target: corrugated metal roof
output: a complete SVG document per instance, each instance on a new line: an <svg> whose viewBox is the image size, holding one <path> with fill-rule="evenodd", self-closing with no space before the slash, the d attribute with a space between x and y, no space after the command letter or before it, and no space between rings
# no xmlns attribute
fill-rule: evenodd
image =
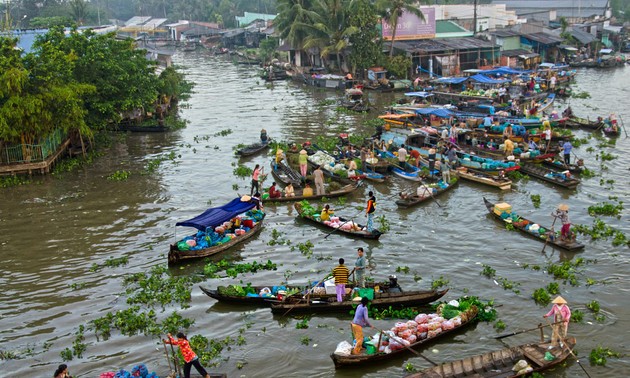
<svg viewBox="0 0 630 378"><path fill-rule="evenodd" d="M521 35L525 38L545 45L547 45L558 44L563 41L563 39L543 32L538 32L540 33L533 33Z"/></svg>
<svg viewBox="0 0 630 378"><path fill-rule="evenodd" d="M513 37L520 36L520 33L517 32L509 29L506 29L502 30L498 30L488 33L490 34L500 38Z"/></svg>
<svg viewBox="0 0 630 378"><path fill-rule="evenodd" d="M453 38L433 40L427 39L428 40L407 41L403 42L397 41L394 42L394 46L399 49L410 52L433 52L451 50L475 50L481 48L494 48L498 49L501 47L491 42L472 37L462 37L460 38Z"/></svg>
<svg viewBox="0 0 630 378"><path fill-rule="evenodd" d="M436 34L443 33L453 33L468 32L468 30L453 22L449 20L436 20Z"/></svg>
<svg viewBox="0 0 630 378"><path fill-rule="evenodd" d="M585 31L578 29L574 29L569 33L582 44L587 44L593 42L597 40L597 38L591 34Z"/></svg>
<svg viewBox="0 0 630 378"><path fill-rule="evenodd" d="M531 53L530 51L523 49L513 49L511 50L503 50L501 53L502 56L511 57L529 54Z"/></svg>
<svg viewBox="0 0 630 378"><path fill-rule="evenodd" d="M141 25L145 23L151 19L151 17L149 17L135 16L125 22L125 26L136 26Z"/></svg>

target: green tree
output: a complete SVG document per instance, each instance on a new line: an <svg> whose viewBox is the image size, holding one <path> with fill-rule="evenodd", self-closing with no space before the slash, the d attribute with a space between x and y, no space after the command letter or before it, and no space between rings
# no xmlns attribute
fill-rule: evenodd
<svg viewBox="0 0 630 378"><path fill-rule="evenodd" d="M304 43L304 49L314 48L318 48L321 56L327 66L329 66L329 56L334 53L339 70L342 66L341 54L349 45L349 37L358 31L357 27L351 26L348 22L350 14L349 1L339 0L316 0L314 10L317 16L314 20L314 24L306 27L309 33Z"/></svg>
<svg viewBox="0 0 630 378"><path fill-rule="evenodd" d="M378 17L370 0L355 0L350 17L350 25L358 29L358 31L349 37L349 41L352 47L349 57L349 61L352 66L352 72L363 72L363 70L373 66L379 65L382 55L382 41L378 30L375 26L378 21Z"/></svg>
<svg viewBox="0 0 630 378"><path fill-rule="evenodd" d="M72 16L76 23L80 26L84 24L87 18L88 14L88 3L84 0L69 0L69 4Z"/></svg>
<svg viewBox="0 0 630 378"><path fill-rule="evenodd" d="M424 16L421 10L415 5L419 2L416 0L377 0L377 7L380 11L384 21L392 26L392 41L389 56L393 57L393 46L396 35L398 23L404 12L407 12L417 16L422 20L424 20Z"/></svg>
<svg viewBox="0 0 630 378"><path fill-rule="evenodd" d="M274 24L282 39L286 40L289 45L294 48L300 50L303 48L305 39L309 35L308 28L314 24L314 20L318 17L316 13L312 11L312 0L278 0L278 14L274 22Z"/></svg>
<svg viewBox="0 0 630 378"><path fill-rule="evenodd" d="M412 65L411 59L402 55L398 55L393 57L389 57L389 58L386 64L386 68L389 73L399 78L406 78L409 71Z"/></svg>

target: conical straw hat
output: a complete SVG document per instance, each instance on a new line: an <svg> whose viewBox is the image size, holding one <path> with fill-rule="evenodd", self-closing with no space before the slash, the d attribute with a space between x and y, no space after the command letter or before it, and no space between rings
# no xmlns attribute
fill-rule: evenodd
<svg viewBox="0 0 630 378"><path fill-rule="evenodd" d="M563 297L559 296L557 296L552 302L552 303L557 304L567 304L567 302Z"/></svg>
<svg viewBox="0 0 630 378"><path fill-rule="evenodd" d="M559 210L563 211L567 211L569 210L569 206L565 204L560 204L558 207Z"/></svg>

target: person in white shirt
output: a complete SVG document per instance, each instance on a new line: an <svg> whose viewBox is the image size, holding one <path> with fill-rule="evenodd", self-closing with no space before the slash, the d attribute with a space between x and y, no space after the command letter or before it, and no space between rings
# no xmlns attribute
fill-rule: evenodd
<svg viewBox="0 0 630 378"><path fill-rule="evenodd" d="M404 144L403 143L398 151L398 158L399 164L402 169L405 169L405 165L407 158L407 151Z"/></svg>

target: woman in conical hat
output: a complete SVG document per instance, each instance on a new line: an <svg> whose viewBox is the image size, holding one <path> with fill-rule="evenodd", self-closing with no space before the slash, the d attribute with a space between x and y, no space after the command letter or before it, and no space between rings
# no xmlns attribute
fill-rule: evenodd
<svg viewBox="0 0 630 378"><path fill-rule="evenodd" d="M557 209L552 215L555 217L559 218L562 224L561 233L561 240L565 240L567 241L571 239L570 234L570 227L571 225L568 214L569 206L565 204L560 204Z"/></svg>
<svg viewBox="0 0 630 378"><path fill-rule="evenodd" d="M568 326L571 316L571 312L567 304L567 302L562 296L558 296L552 301L553 305L549 312L542 317L546 318L554 314L554 322L559 324L553 324L552 344L557 345L559 340L560 342L567 337Z"/></svg>

